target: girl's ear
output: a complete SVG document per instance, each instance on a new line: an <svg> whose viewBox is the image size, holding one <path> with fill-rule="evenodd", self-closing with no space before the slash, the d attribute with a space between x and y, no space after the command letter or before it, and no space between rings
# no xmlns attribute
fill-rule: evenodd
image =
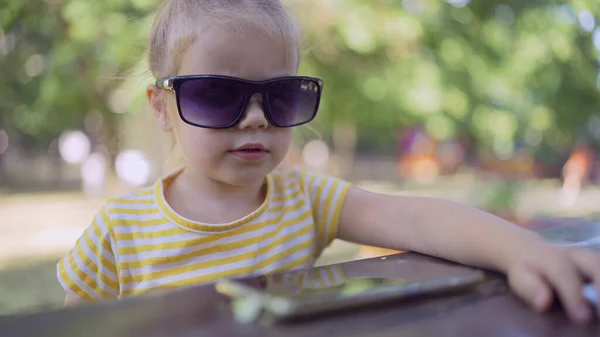
<svg viewBox="0 0 600 337"><path fill-rule="evenodd" d="M152 109L154 115L158 123L160 128L164 131L170 131L171 127L169 121L167 110L167 105L164 96L159 88L155 84L151 84L147 86L146 95Z"/></svg>

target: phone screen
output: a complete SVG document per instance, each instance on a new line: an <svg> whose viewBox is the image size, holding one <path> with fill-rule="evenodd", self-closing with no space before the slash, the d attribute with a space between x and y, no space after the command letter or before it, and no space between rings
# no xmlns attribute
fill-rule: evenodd
<svg viewBox="0 0 600 337"><path fill-rule="evenodd" d="M436 287L442 287L447 283L448 287L452 286L453 277L434 277L427 279L410 279L410 277L395 277L391 275L384 277L349 277L341 266L329 266L317 268L302 272L295 272L282 275L269 275L241 282L262 293L290 298L298 300L310 300L314 299L323 300L357 296L392 290L396 292L417 292L431 286L434 281Z"/></svg>
<svg viewBox="0 0 600 337"><path fill-rule="evenodd" d="M375 278L356 278L346 280L342 283L337 285L325 285L314 287L302 287L294 294L288 294L294 297L309 298L316 297L320 298L329 297L344 297L355 296L370 292L379 289L409 285L411 282L401 279Z"/></svg>
<svg viewBox="0 0 600 337"><path fill-rule="evenodd" d="M234 312L244 317L258 314L257 308L264 308L280 317L325 311L400 298L450 291L472 285L485 279L482 271L439 263L412 261L406 262L399 260L386 262L382 265L375 265L375 261L370 261L361 269L346 269L340 265L320 267L307 270L235 280L231 282L221 282L217 287L218 291L234 299ZM286 309L279 308L280 300L292 305ZM376 272L380 274L375 277L371 276ZM374 265L376 270L368 270Z"/></svg>

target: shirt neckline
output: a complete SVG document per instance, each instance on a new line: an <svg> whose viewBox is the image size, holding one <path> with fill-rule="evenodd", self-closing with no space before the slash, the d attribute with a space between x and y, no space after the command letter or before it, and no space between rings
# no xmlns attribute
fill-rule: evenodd
<svg viewBox="0 0 600 337"><path fill-rule="evenodd" d="M267 194L264 201L256 210L244 217L229 223L219 224L212 224L195 221L182 216L173 210L166 200L164 194L164 190L177 176L182 171L179 170L155 181L154 190L155 198L160 209L170 221L182 228L190 231L209 234L221 233L231 231L247 224L261 216L267 209L271 201L273 194L273 179L270 173L266 176Z"/></svg>

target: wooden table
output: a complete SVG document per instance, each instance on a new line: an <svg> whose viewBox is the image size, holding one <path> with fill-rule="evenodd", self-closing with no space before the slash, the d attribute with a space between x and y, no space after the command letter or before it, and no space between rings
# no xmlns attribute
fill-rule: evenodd
<svg viewBox="0 0 600 337"><path fill-rule="evenodd" d="M222 297L209 285L193 287L173 292L140 297L50 312L0 318L0 336L59 337L94 337L141 336L145 337L180 336L325 336L461 336L538 336L542 337L561 336L600 336L600 322L579 326L571 324L558 306L543 315L537 314L510 293L503 277L491 273L485 282L466 292L434 298L423 299L323 317L319 319L280 325L264 326L258 324L244 325L235 323ZM436 264L441 261L417 254L407 253L387 257L351 262L343 265L347 267L362 265L375 272L379 270L387 272L399 265L409 268L416 276L432 273L444 273ZM540 222L543 234L549 239L571 242L582 241L595 237L600 238L600 224L577 220L547 221ZM591 240L591 246L600 251L600 243Z"/></svg>

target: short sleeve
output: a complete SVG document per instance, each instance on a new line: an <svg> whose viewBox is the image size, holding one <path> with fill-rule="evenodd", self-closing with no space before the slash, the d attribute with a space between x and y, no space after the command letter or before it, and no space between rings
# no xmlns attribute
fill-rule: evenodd
<svg viewBox="0 0 600 337"><path fill-rule="evenodd" d="M77 241L75 245L57 265L57 277L64 290L73 297L82 300L114 299L118 297L119 293L118 271L114 252L116 251L115 242L111 231L109 215L104 207L96 216L91 224Z"/></svg>
<svg viewBox="0 0 600 337"><path fill-rule="evenodd" d="M303 183L305 192L310 202L312 213L317 229L317 246L319 254L324 249L330 245L333 240L337 237L338 231L338 224L341 211L347 192L350 187L350 183L338 178L319 173L300 171L300 175Z"/></svg>

